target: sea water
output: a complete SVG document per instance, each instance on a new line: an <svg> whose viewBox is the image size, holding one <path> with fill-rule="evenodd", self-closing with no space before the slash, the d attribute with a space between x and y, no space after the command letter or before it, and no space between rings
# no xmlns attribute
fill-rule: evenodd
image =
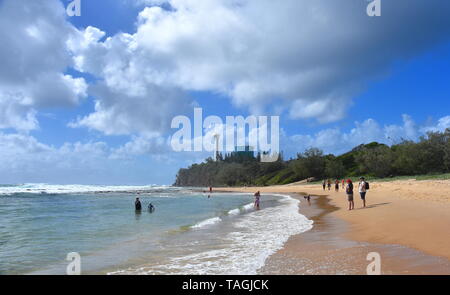
<svg viewBox="0 0 450 295"><path fill-rule="evenodd" d="M164 186L102 186L23 184L21 185L0 185L0 274L65 274L67 265L66 257L68 253L77 252L81 257L81 272L88 274L255 274L269 256L281 248L290 236L312 229L312 222L298 212L299 201L284 195L263 195L261 199L261 210L254 210L252 194L228 193L205 193L198 189L189 189ZM141 212L134 211L134 199L140 197L143 207ZM147 207L150 202L156 207L155 212L148 212Z"/></svg>

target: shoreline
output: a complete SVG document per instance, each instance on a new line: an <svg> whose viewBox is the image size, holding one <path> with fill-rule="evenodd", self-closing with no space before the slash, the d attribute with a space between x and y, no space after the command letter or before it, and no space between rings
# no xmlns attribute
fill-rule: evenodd
<svg viewBox="0 0 450 295"><path fill-rule="evenodd" d="M381 256L381 274L409 274L426 275L430 274L446 275L450 274L450 211L447 193L447 184L450 188L450 182L445 181L441 191L434 191L433 198L419 194L410 195L406 189L406 194L397 188L405 185L408 189L414 185L419 192L426 189L428 185L435 186L437 181L404 182L386 183L371 183L371 189L368 195L368 205L365 209L360 208L359 196L355 195L355 211L346 210L347 201L343 192L323 191L320 185L308 185L230 188L217 189L216 191L241 192L253 192L259 189L262 194L267 193L287 194L300 200L299 213L314 221L313 229L298 235L291 236L282 249L269 257L264 267L258 271L262 274L366 274L366 268L370 262L366 259L369 252L378 252ZM311 207L303 197L304 194L311 194Z"/></svg>

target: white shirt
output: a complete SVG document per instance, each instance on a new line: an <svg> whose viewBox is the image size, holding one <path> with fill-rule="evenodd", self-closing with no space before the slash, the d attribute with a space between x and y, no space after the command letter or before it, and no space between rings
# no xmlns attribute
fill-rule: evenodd
<svg viewBox="0 0 450 295"><path fill-rule="evenodd" d="M366 185L365 181L361 181L359 184L359 192L362 193L366 192Z"/></svg>

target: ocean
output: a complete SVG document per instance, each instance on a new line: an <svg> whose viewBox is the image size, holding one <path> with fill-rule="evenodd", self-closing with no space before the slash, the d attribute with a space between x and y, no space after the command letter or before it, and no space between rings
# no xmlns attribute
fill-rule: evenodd
<svg viewBox="0 0 450 295"><path fill-rule="evenodd" d="M22 184L18 185L0 185L0 274L65 274L69 263L66 259L68 253L77 252L81 257L81 270L83 274L256 274L269 256L279 250L291 235L299 234L312 228L312 222L298 212L299 201L286 195L261 195L261 210L253 209L253 194L235 193L214 193L210 195L195 188L190 189L165 186L96 186L74 185ZM137 196L141 199L143 210L138 214L134 209L134 201ZM149 212L146 208L150 202L156 207L155 212Z"/></svg>

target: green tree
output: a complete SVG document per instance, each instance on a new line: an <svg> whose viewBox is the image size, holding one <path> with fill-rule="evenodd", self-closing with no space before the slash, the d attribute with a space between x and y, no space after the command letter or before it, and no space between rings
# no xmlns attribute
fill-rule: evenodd
<svg viewBox="0 0 450 295"><path fill-rule="evenodd" d="M345 176L345 172L346 173L344 164L340 160L336 159L328 159L326 162L326 167L325 172L326 170L326 176L329 177L336 179L339 179Z"/></svg>
<svg viewBox="0 0 450 295"><path fill-rule="evenodd" d="M315 148L310 148L303 153L297 155L297 160L294 160L292 166L293 169L300 179L304 179L312 177L318 179L322 178L325 174L325 161L322 150Z"/></svg>
<svg viewBox="0 0 450 295"><path fill-rule="evenodd" d="M366 174L373 175L379 177L385 177L391 175L393 169L392 164L394 157L392 150L388 147L383 145L384 146L378 146L374 148L366 148L360 151L356 157L356 161L359 167L359 172L362 174Z"/></svg>

